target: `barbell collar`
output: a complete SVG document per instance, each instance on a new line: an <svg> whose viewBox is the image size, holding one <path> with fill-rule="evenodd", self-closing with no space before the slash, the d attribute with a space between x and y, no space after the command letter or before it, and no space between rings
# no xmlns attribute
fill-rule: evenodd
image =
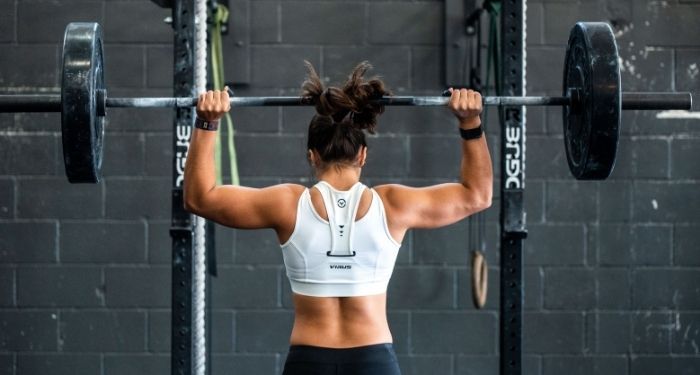
<svg viewBox="0 0 700 375"><path fill-rule="evenodd" d="M622 110L692 110L692 96L690 92L622 92Z"/></svg>
<svg viewBox="0 0 700 375"><path fill-rule="evenodd" d="M106 89L98 89L95 91L96 97L96 112L98 116L105 116L106 114Z"/></svg>

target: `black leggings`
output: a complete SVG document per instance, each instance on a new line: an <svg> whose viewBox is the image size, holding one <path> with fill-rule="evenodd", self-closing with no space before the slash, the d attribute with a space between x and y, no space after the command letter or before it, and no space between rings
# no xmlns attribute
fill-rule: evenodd
<svg viewBox="0 0 700 375"><path fill-rule="evenodd" d="M398 363L392 344L388 343L342 349L297 345L291 346L284 367L283 375L401 375Z"/></svg>

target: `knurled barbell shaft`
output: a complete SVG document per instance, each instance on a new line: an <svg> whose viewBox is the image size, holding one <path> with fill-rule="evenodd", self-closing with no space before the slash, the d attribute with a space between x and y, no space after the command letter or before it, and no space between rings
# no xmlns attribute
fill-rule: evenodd
<svg viewBox="0 0 700 375"><path fill-rule="evenodd" d="M107 98L106 107L191 107L196 105L198 98L169 98ZM280 96L276 97L231 97L230 102L232 107L267 106L307 106L312 105L311 99L307 97L291 96ZM484 105L492 106L505 105L568 105L571 101L566 97L483 97ZM390 106L445 106L450 98L439 96L391 96L375 100L379 104Z"/></svg>
<svg viewBox="0 0 700 375"><path fill-rule="evenodd" d="M673 109L690 110L692 106L692 98L690 93L686 92L657 93L653 92L622 92L622 109L657 110ZM0 112L61 112L61 99L59 95L0 95ZM195 106L198 98L190 97L112 98L107 97L105 107L137 108L156 108L161 107L168 108L191 107ZM571 99L567 97L529 96L488 96L483 98L483 105L488 106L501 106L506 105L521 106L565 106L571 104ZM259 106L307 106L312 104L308 97L290 96L278 96L276 97L232 97L230 101L233 107ZM391 106L441 106L448 104L449 98L441 96L391 96L376 100L381 104Z"/></svg>

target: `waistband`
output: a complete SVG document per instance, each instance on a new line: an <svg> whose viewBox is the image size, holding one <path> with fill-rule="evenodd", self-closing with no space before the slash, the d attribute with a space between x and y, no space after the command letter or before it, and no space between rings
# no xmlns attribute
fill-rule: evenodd
<svg viewBox="0 0 700 375"><path fill-rule="evenodd" d="M397 358L392 343L384 343L365 346L346 348L331 348L301 345L291 345L289 351L286 362L308 362L334 364L349 363L373 363L382 362L386 363L397 362Z"/></svg>

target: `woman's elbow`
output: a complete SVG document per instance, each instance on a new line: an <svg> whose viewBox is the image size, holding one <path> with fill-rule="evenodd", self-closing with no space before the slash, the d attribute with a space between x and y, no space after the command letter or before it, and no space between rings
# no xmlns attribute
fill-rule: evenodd
<svg viewBox="0 0 700 375"><path fill-rule="evenodd" d="M491 207L492 205L492 198L490 194L489 196L482 201L482 205L480 209L485 210Z"/></svg>
<svg viewBox="0 0 700 375"><path fill-rule="evenodd" d="M465 216L467 216L488 209L492 204L492 189L484 189L482 190L470 190L467 197L465 197L464 204L461 206Z"/></svg>
<svg viewBox="0 0 700 375"><path fill-rule="evenodd" d="M484 200L486 205L484 209L491 207L492 203L493 193L493 180L491 180L491 183L486 187Z"/></svg>
<svg viewBox="0 0 700 375"><path fill-rule="evenodd" d="M183 205L185 210L193 214L199 215L202 210L202 201L201 197L200 197L195 194L190 193L185 188L183 196Z"/></svg>
<svg viewBox="0 0 700 375"><path fill-rule="evenodd" d="M183 206L186 211L193 214L197 214L198 211L197 206L193 200L189 199L184 199L183 202Z"/></svg>
<svg viewBox="0 0 700 375"><path fill-rule="evenodd" d="M197 208L196 210L196 206L193 201L185 199L183 201L183 206L185 211L195 214L196 214Z"/></svg>
<svg viewBox="0 0 700 375"><path fill-rule="evenodd" d="M476 194L476 208L480 211L486 210L492 206L492 202L493 190L491 186L481 191Z"/></svg>

